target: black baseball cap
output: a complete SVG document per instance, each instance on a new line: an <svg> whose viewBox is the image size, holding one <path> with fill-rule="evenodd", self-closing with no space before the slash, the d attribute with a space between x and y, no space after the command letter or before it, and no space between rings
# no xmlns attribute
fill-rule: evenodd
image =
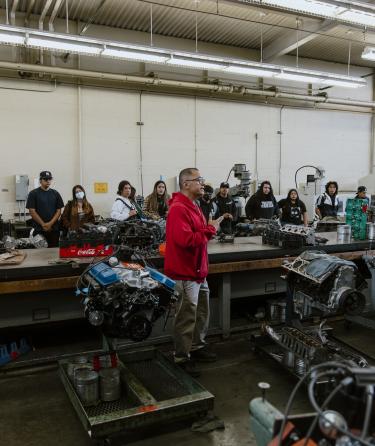
<svg viewBox="0 0 375 446"><path fill-rule="evenodd" d="M359 186L357 189L357 193L366 192L367 192L367 188L364 186Z"/></svg>
<svg viewBox="0 0 375 446"><path fill-rule="evenodd" d="M52 173L49 171L44 171L40 172L40 179L48 180L52 180L53 178Z"/></svg>
<svg viewBox="0 0 375 446"><path fill-rule="evenodd" d="M228 182L223 182L220 184L220 188L228 188L230 187Z"/></svg>
<svg viewBox="0 0 375 446"><path fill-rule="evenodd" d="M214 191L214 190L211 185L207 184L205 184L204 187L204 192L206 193L210 193L211 195Z"/></svg>

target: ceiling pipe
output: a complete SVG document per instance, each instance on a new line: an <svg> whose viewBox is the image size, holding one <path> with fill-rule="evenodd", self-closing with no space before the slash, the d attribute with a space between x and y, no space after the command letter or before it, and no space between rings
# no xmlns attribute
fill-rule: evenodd
<svg viewBox="0 0 375 446"><path fill-rule="evenodd" d="M62 1L63 0L56 0L48 23L48 28L50 32L54 32L54 21L61 5ZM54 66L56 62L55 57L52 53L51 56L51 65L53 65Z"/></svg>
<svg viewBox="0 0 375 446"><path fill-rule="evenodd" d="M96 8L95 12L91 15L87 21L87 22L79 33L79 35L83 35L92 24L98 16L101 11L102 7L104 6L107 1L108 0L101 0L101 2L97 8Z"/></svg>
<svg viewBox="0 0 375 446"><path fill-rule="evenodd" d="M11 25L15 26L16 22L15 16L16 16L17 7L18 7L19 0L14 0L13 3L10 16L10 21Z"/></svg>
<svg viewBox="0 0 375 446"><path fill-rule="evenodd" d="M98 80L119 82L125 84L137 84L145 86L158 87L181 88L196 91L203 91L215 93L230 94L240 96L248 95L257 96L268 98L296 100L303 102L320 103L341 105L371 109L375 109L375 101L362 101L346 99L330 98L323 96L314 96L267 90L260 90L243 87L235 87L232 85L219 85L155 78L118 74L76 69L46 66L30 64L0 61L0 69L15 71L19 71L67 77L91 79Z"/></svg>
<svg viewBox="0 0 375 446"><path fill-rule="evenodd" d="M59 10L62 2L64 0L56 0L56 2L53 8L52 13L50 17L50 19L48 23L48 27L49 31L54 31L54 21Z"/></svg>
<svg viewBox="0 0 375 446"><path fill-rule="evenodd" d="M44 28L44 20L47 13L53 1L54 0L46 0L46 2L41 13L38 24L39 26L39 30L43 30Z"/></svg>
<svg viewBox="0 0 375 446"><path fill-rule="evenodd" d="M29 0L28 5L27 11L25 16L24 25L26 27L28 27L29 23L29 19L33 8L36 0Z"/></svg>
<svg viewBox="0 0 375 446"><path fill-rule="evenodd" d="M43 31L44 27L44 20L47 13L53 1L54 0L46 0L46 2L39 18L38 24L39 30ZM44 60L43 49L39 50L40 58L40 64L43 64Z"/></svg>

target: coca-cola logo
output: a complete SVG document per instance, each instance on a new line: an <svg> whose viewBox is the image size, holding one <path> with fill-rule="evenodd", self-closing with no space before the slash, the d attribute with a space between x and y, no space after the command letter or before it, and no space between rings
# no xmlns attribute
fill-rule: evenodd
<svg viewBox="0 0 375 446"><path fill-rule="evenodd" d="M79 249L77 252L78 255L95 255L96 251L95 249Z"/></svg>

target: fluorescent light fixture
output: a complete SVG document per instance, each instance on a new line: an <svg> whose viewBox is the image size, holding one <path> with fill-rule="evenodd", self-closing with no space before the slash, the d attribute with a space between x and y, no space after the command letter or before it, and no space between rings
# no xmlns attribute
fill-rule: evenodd
<svg viewBox="0 0 375 446"><path fill-rule="evenodd" d="M272 78L276 76L278 73L280 71L272 68L266 69L268 68L262 68L260 64L260 66L245 66L235 65L231 65L224 71L231 73L241 75L246 75L259 77Z"/></svg>
<svg viewBox="0 0 375 446"><path fill-rule="evenodd" d="M70 52L82 54L95 55L99 55L102 50L99 46L96 46L77 41L77 42L72 41L68 40L57 40L50 38L46 38L37 36L39 37L28 37L26 40L26 45L32 47L65 52Z"/></svg>
<svg viewBox="0 0 375 446"><path fill-rule="evenodd" d="M17 27L6 25L0 25L0 43L17 45L63 52L70 52L84 55L116 58L125 60L146 62L170 66L183 67L192 69L217 71L227 74L246 76L283 79L292 81L355 88L366 85L366 80L361 78L289 67L274 65L239 59L234 59L209 55L176 51L167 49L136 45L119 42L112 42L68 34L61 34ZM364 53L375 53L374 48L367 48ZM294 4L300 0L289 0Z"/></svg>
<svg viewBox="0 0 375 446"><path fill-rule="evenodd" d="M375 47L365 47L365 48L362 54L362 59L370 60L371 61L375 61Z"/></svg>
<svg viewBox="0 0 375 446"><path fill-rule="evenodd" d="M339 79L332 79L328 78L326 79L322 79L322 80L321 84L330 86L334 86L346 88L357 88L367 85L365 81L362 85L357 83L358 82L353 82L349 80L347 81Z"/></svg>
<svg viewBox="0 0 375 446"><path fill-rule="evenodd" d="M21 34L4 32L5 33L0 32L0 43L15 45L23 45L25 42L25 35Z"/></svg>
<svg viewBox="0 0 375 446"><path fill-rule="evenodd" d="M192 59L172 56L165 62L169 65L184 67L195 69L211 70L220 71L226 69L226 65L218 62L211 62L210 60L200 59Z"/></svg>
<svg viewBox="0 0 375 446"><path fill-rule="evenodd" d="M364 4L359 7L355 5L350 5L346 6L338 1L333 0L329 1L319 0L241 0L245 3L259 4L260 5L285 9L291 11L298 13L302 13L355 24L375 28L375 10L371 9L371 5Z"/></svg>
<svg viewBox="0 0 375 446"><path fill-rule="evenodd" d="M298 73L288 72L281 70L280 74L277 75L276 78L289 81L296 81L308 83L313 83L318 84L322 83L322 78L318 76L308 75L309 74Z"/></svg>
<svg viewBox="0 0 375 446"><path fill-rule="evenodd" d="M130 60L138 61L147 62L161 63L166 62L169 56L165 55L161 55L139 51L135 51L130 49L122 48L112 48L106 47L100 54L103 56L116 58Z"/></svg>
<svg viewBox="0 0 375 446"><path fill-rule="evenodd" d="M315 84L334 86L340 87L353 88L358 88L367 85L366 79L348 76L336 75L330 73L326 73L309 70L305 70L297 69L293 70L285 67L276 77L277 78L289 81L296 81Z"/></svg>

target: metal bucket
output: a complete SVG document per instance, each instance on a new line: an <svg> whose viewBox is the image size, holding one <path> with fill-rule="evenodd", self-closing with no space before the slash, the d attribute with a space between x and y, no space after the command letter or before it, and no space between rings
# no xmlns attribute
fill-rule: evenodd
<svg viewBox="0 0 375 446"><path fill-rule="evenodd" d="M350 243L351 241L351 226L349 225L341 225L337 227L337 243L341 244Z"/></svg>
<svg viewBox="0 0 375 446"><path fill-rule="evenodd" d="M99 378L98 373L92 370L83 369L81 370L76 370L74 377L74 381L76 390L81 400L83 405L87 406L94 405L98 402L99 398Z"/></svg>
<svg viewBox="0 0 375 446"><path fill-rule="evenodd" d="M100 370L99 374L100 378L100 397L102 401L114 401L120 399L121 395L121 389L120 372L118 368L109 368Z"/></svg>
<svg viewBox="0 0 375 446"><path fill-rule="evenodd" d="M375 223L367 223L367 238L370 240L375 240Z"/></svg>
<svg viewBox="0 0 375 446"><path fill-rule="evenodd" d="M111 359L111 355L109 354L105 354L107 355L103 355L99 356L100 368L110 368L112 365Z"/></svg>
<svg viewBox="0 0 375 446"><path fill-rule="evenodd" d="M77 356L70 362L67 365L67 373L69 377L73 382L74 378L74 375L75 369L80 367L83 365L87 365L88 363L88 358L85 356Z"/></svg>

